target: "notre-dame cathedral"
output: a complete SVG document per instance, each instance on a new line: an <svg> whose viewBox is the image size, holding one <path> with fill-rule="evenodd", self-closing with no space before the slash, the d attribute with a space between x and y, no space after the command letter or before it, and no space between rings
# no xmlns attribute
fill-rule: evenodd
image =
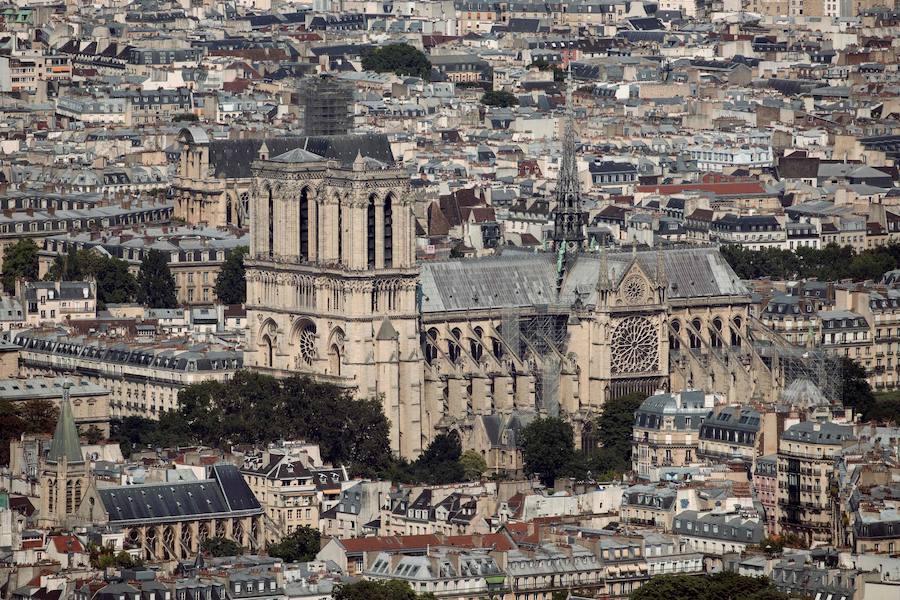
<svg viewBox="0 0 900 600"><path fill-rule="evenodd" d="M308 138L291 151L254 161L250 203L252 247L247 262L247 305L250 324L246 364L275 374L306 373L353 388L357 394L380 398L391 425L392 450L408 458L417 455L437 432L456 429L468 447L488 419L495 424L515 415L560 414L572 420L581 443L591 443L589 424L608 399L629 393L693 387L726 394L733 402L772 398L775 369L753 350L749 292L717 250L709 247L643 251L586 251L571 120L567 128L554 216L553 252L505 251L497 256L417 263L414 249L416 226L407 172L396 166L386 137L377 135Z"/></svg>

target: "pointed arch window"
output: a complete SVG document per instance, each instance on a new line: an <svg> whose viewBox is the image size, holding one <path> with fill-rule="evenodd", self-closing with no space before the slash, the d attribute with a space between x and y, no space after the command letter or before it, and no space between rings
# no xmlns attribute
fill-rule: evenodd
<svg viewBox="0 0 900 600"><path fill-rule="evenodd" d="M274 257L274 202L272 189L268 187L268 257Z"/></svg>
<svg viewBox="0 0 900 600"><path fill-rule="evenodd" d="M367 208L366 234L367 244L367 263L369 268L374 268L376 263L376 219L375 196L374 194L369 197Z"/></svg>
<svg viewBox="0 0 900 600"><path fill-rule="evenodd" d="M337 259L338 263L342 262L343 252L343 231L342 214L343 208L340 200L338 200L337 211Z"/></svg>
<svg viewBox="0 0 900 600"><path fill-rule="evenodd" d="M304 188L301 192L299 206L299 251L300 259L304 261L309 259L309 188Z"/></svg>
<svg viewBox="0 0 900 600"><path fill-rule="evenodd" d="M384 245L384 268L393 268L393 229L392 225L393 215L393 211L392 204L393 198L390 194L385 197L383 208Z"/></svg>

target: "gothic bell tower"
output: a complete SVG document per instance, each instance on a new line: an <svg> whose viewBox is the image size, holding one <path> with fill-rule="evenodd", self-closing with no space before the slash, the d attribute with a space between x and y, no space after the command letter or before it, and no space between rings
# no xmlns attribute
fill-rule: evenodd
<svg viewBox="0 0 900 600"><path fill-rule="evenodd" d="M60 404L58 420L48 453L40 459L41 495L41 505L38 523L44 527L54 527L64 525L67 517L77 510L89 481L89 468L82 454L78 432L74 419L69 396L70 384L67 380L64 384L63 398Z"/></svg>

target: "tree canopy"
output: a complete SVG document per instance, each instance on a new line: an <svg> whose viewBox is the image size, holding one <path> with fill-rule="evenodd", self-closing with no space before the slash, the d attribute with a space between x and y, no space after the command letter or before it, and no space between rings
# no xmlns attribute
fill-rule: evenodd
<svg viewBox="0 0 900 600"><path fill-rule="evenodd" d="M303 525L287 535L279 542L269 546L267 551L270 556L280 558L286 563L299 562L307 562L313 560L320 549L320 530Z"/></svg>
<svg viewBox="0 0 900 600"><path fill-rule="evenodd" d="M249 250L246 246L240 246L230 251L215 281L215 292L220 303L227 304L243 304L246 300L246 284L244 260Z"/></svg>
<svg viewBox="0 0 900 600"><path fill-rule="evenodd" d="M562 419L553 417L535 419L522 430L522 449L526 472L530 475L538 475L542 483L548 487L553 485L557 476L565 473L575 459L573 432L572 427Z"/></svg>
<svg viewBox="0 0 900 600"><path fill-rule="evenodd" d="M177 298L174 275L170 272L166 255L159 250L151 249L145 255L141 264L138 276L138 302L152 308L175 308L177 304Z"/></svg>
<svg viewBox="0 0 900 600"><path fill-rule="evenodd" d="M654 577L637 590L631 593L630 600L672 600L677 599L706 600L788 600L789 596L778 591L768 577L747 577L732 573L718 573L702 577L683 575L664 575Z"/></svg>
<svg viewBox="0 0 900 600"><path fill-rule="evenodd" d="M438 434L415 461L409 462L401 458L396 460L382 473L382 477L399 483L439 485L463 481L466 477L465 468L461 461L462 455L461 444L457 431Z"/></svg>
<svg viewBox="0 0 900 600"><path fill-rule="evenodd" d="M77 281L93 277L96 281L98 308L102 310L109 304L116 304L134 302L137 296L138 284L125 261L103 255L92 249L84 249L76 250L72 247L67 254L55 257L53 264L45 276L46 281Z"/></svg>
<svg viewBox="0 0 900 600"><path fill-rule="evenodd" d="M481 103L487 106L498 107L511 107L518 104L518 100L514 94L501 90L499 91L491 91L484 93L481 99Z"/></svg>
<svg viewBox="0 0 900 600"><path fill-rule="evenodd" d="M22 239L4 248L2 279L4 291L12 295L15 291L15 283L18 277L29 281L37 280L39 271L38 252L38 246L30 239Z"/></svg>
<svg viewBox="0 0 900 600"><path fill-rule="evenodd" d="M18 438L24 433L53 433L58 416L58 409L54 403L50 401L37 399L14 403L8 400L0 400L0 465L9 465L9 444L11 440Z"/></svg>
<svg viewBox="0 0 900 600"><path fill-rule="evenodd" d="M402 43L392 43L375 49L365 54L362 59L362 66L364 70L378 72L392 72L401 76L416 76L428 80L431 72L431 64L426 55L419 50L408 44Z"/></svg>
<svg viewBox="0 0 900 600"><path fill-rule="evenodd" d="M241 545L233 540L221 537L212 537L203 541L200 548L202 552L213 557L217 557L238 556L242 555L244 551Z"/></svg>
<svg viewBox="0 0 900 600"><path fill-rule="evenodd" d="M603 411L596 421L597 436L601 442L602 446L599 453L607 463L607 470L623 473L631 470L632 439L635 413L647 397L643 394L634 393L606 402L603 407Z"/></svg>
<svg viewBox="0 0 900 600"><path fill-rule="evenodd" d="M249 371L239 371L227 382L207 381L190 385L181 390L178 397L179 409L162 413L158 422L127 418L115 423L111 437L121 443L123 452L129 455L141 447L203 444L223 448L239 443L264 444L284 439L305 439L319 444L323 460L338 464L346 464L355 474L374 475L390 466L389 425L378 400L355 399L345 390L331 384L316 382L306 377L295 376L279 380L273 377Z"/></svg>
<svg viewBox="0 0 900 600"><path fill-rule="evenodd" d="M435 596L430 593L416 594L407 582L399 580L375 581L362 580L351 584L343 584L334 591L333 596L334 600L434 600Z"/></svg>
<svg viewBox="0 0 900 600"><path fill-rule="evenodd" d="M475 449L469 449L462 454L459 460L465 479L469 481L475 481L479 480L487 469L487 465L485 460Z"/></svg>
<svg viewBox="0 0 900 600"><path fill-rule="evenodd" d="M751 250L736 244L722 245L722 254L739 276L744 279L767 277L775 279L798 279L815 278L828 281L847 279L858 281L870 279L879 281L885 272L900 267L900 243L865 250L857 253L849 246L840 247L832 244L820 249L809 247L801 247L793 251L774 248L759 250Z"/></svg>

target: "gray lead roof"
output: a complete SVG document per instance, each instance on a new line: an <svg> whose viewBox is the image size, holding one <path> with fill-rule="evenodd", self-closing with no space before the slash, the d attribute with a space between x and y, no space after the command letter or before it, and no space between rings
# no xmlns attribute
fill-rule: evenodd
<svg viewBox="0 0 900 600"><path fill-rule="evenodd" d="M499 256L423 263L421 269L423 301L422 310L426 313L460 310L537 307L543 305L571 305L578 296L585 305L596 304L596 288L601 261L599 255L579 255L569 270L560 295L556 293L556 257L549 253L508 252ZM667 294L670 299L721 296L749 296L749 292L716 248L694 248L661 251L667 286ZM609 253L607 259L609 281L616 283L631 263L631 251ZM640 251L635 254L642 269L652 279L656 278L657 251Z"/></svg>

